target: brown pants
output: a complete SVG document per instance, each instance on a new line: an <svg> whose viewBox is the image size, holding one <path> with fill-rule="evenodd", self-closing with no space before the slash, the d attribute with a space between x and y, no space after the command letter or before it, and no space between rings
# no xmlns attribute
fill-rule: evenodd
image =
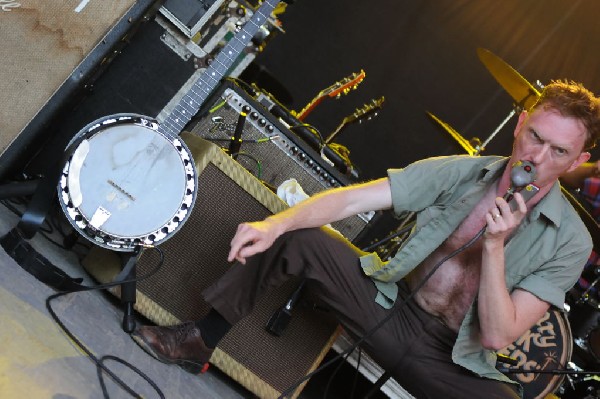
<svg viewBox="0 0 600 399"><path fill-rule="evenodd" d="M247 260L246 265L237 264L212 286L205 290L204 297L227 321L233 324L252 311L255 303L267 289L279 286L291 276L304 277L310 293L330 309L349 334L356 338L361 337L392 311L394 315L360 346L384 369L391 371L395 379L416 398L518 398L517 389L513 385L482 378L452 362L451 353L457 335L434 317L424 311L412 300L401 306L403 299L409 294L406 284L400 284L400 294L395 306L397 310L386 310L374 302L377 291L373 282L364 275L359 265L358 250L346 241L335 235L320 229L307 229L286 234L279 238L270 249Z"/></svg>

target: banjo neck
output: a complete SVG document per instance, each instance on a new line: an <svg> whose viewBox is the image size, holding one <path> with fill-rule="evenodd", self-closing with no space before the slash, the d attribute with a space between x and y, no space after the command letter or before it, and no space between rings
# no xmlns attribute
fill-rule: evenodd
<svg viewBox="0 0 600 399"><path fill-rule="evenodd" d="M266 0L254 13L251 18L227 43L216 57L194 83L190 89L175 106L172 111L158 127L158 131L172 137L178 136L190 120L199 110L202 105L226 74L237 58L244 50L247 44L265 22L280 0Z"/></svg>

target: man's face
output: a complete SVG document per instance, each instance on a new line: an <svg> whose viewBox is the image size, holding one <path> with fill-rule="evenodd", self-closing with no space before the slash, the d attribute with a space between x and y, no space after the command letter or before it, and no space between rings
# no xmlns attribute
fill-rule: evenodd
<svg viewBox="0 0 600 399"><path fill-rule="evenodd" d="M536 185L542 187L553 183L561 175L574 169L582 163L587 161L591 155L587 152L582 152L586 136L586 131L584 125L576 119L562 116L556 110L539 108L529 114L524 112L519 116L519 120L514 133L515 139L513 146L512 157L513 162L520 160L532 162L536 168L537 174Z"/></svg>

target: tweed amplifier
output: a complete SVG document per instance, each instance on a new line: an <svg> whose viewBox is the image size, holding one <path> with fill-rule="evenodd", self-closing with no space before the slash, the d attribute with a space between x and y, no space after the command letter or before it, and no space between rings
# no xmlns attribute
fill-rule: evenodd
<svg viewBox="0 0 600 399"><path fill-rule="evenodd" d="M137 284L135 310L159 325L172 325L181 321L201 319L208 311L209 307L200 292L221 277L231 266L227 261L230 240L235 233L238 224L250 220L261 219L286 208L285 203L218 147L185 131L181 136L192 152L198 171L198 195L190 217L174 237L158 245L164 254L164 263L159 272ZM260 398L276 398L291 388L290 397L297 397L304 385L294 386L298 381L318 366L338 335L337 324L326 312L315 310L308 306L296 306L294 316L282 336L271 335L265 327L270 317L289 297L298 285L298 281L290 280L282 286L268 291L249 315L236 324L220 342L209 361ZM118 253L95 246L82 262L87 271L101 282L112 281L122 268ZM144 251L136 264L137 276L146 275L157 266L159 258L154 251ZM120 290L115 290L115 294L120 296Z"/></svg>
<svg viewBox="0 0 600 399"><path fill-rule="evenodd" d="M306 194L311 195L328 188L350 185L349 179L338 171L273 115L261 104L240 87L231 81L225 81L208 100L198 114L196 120L192 121L190 131L209 141L212 141L224 147L230 144L239 123L243 123L240 148L235 160L268 185L274 188L279 186L285 181L292 178L298 182ZM333 227L354 243L361 235L367 233L365 228L374 215L373 213L364 213L333 223ZM248 115L240 122L242 112Z"/></svg>

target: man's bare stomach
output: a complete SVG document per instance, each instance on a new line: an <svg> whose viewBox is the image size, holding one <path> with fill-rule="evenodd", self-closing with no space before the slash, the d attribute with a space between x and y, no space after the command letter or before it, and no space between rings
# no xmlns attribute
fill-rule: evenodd
<svg viewBox="0 0 600 399"><path fill-rule="evenodd" d="M422 287L416 292L414 299L425 311L438 318L453 331L458 332L460 326L477 293L479 284L481 249L472 248L444 262ZM406 277L411 291L415 290L434 266L446 255L445 251L436 251L412 272Z"/></svg>
<svg viewBox="0 0 600 399"><path fill-rule="evenodd" d="M457 332L466 314L478 292L482 252L481 241L479 240L443 263L421 288L415 294L415 300L425 311L437 317L453 331ZM482 226L477 217L481 211L476 208L475 212L468 217L450 237L407 276L407 280L410 288L414 292L432 269L445 257L460 248L476 235ZM479 208L485 208L480 204Z"/></svg>

